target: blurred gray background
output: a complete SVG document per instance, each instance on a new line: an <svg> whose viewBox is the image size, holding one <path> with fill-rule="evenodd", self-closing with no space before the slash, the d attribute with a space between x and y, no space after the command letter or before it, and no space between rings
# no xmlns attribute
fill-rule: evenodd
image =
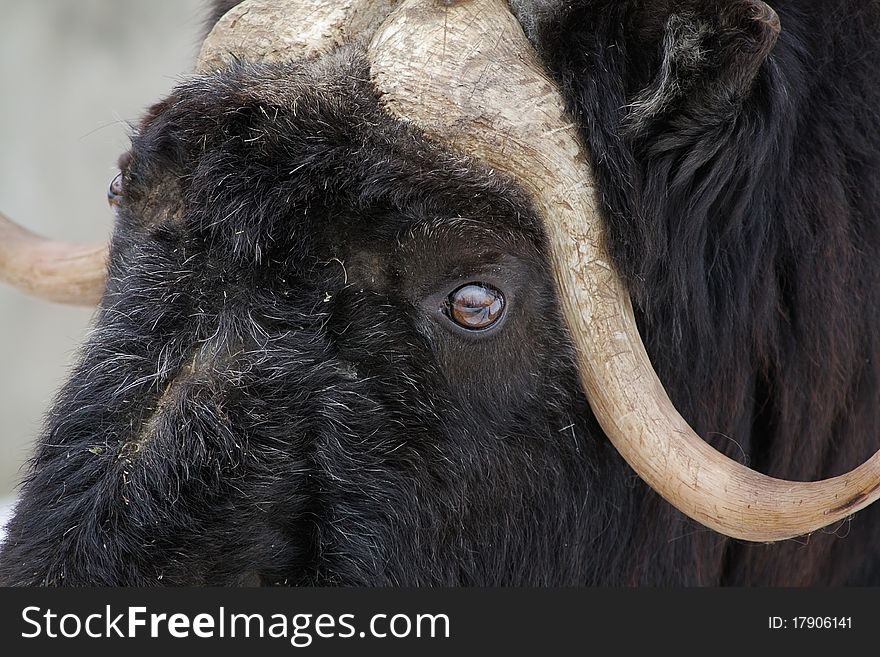
<svg viewBox="0 0 880 657"><path fill-rule="evenodd" d="M190 71L196 55L207 0L0 0L0 209L21 224L41 234L62 239L88 241L106 239L113 223L104 193L116 170L116 158L127 148L128 122L135 122L147 106L161 98ZM87 331L92 315L90 311L40 302L0 285L0 509L14 495L44 416Z"/></svg>

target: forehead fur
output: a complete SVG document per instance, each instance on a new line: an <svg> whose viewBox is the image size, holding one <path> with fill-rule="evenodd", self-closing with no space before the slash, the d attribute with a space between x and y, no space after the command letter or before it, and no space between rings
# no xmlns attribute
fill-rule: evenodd
<svg viewBox="0 0 880 657"><path fill-rule="evenodd" d="M500 231L510 231L540 242L540 230L525 195L511 181L465 157L453 155L382 111L369 80L369 67L361 51L351 46L308 61L283 64L239 64L211 75L199 76L177 88L171 96L151 109L134 140L126 184L129 221L136 223L160 215L181 220L189 230L201 231L213 243L222 242L230 255L252 261L266 258L274 248L289 250L291 239L306 247L319 235L337 235L348 226L367 223L389 237L416 221L463 217L475 218ZM157 194L164 199L165 211L155 209Z"/></svg>

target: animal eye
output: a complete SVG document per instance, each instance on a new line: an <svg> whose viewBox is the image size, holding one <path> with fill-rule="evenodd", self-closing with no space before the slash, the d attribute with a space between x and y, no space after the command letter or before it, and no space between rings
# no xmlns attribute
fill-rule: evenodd
<svg viewBox="0 0 880 657"><path fill-rule="evenodd" d="M123 175L120 171L113 179L109 185L107 192L107 196L108 202L112 208L118 207L121 202L124 193L123 184Z"/></svg>
<svg viewBox="0 0 880 657"><path fill-rule="evenodd" d="M505 304L504 297L500 291L488 285L480 283L471 283L458 288L447 297L444 310L448 317L459 326L469 330L484 330L496 324L502 317Z"/></svg>

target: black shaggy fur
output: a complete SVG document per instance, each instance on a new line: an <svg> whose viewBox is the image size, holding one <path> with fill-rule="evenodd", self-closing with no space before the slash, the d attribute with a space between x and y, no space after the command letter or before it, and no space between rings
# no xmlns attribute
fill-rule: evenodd
<svg viewBox="0 0 880 657"><path fill-rule="evenodd" d="M109 284L93 334L49 418L0 558L3 584L687 585L835 585L880 583L880 508L872 507L838 527L777 545L751 545L724 538L683 517L640 482L608 444L578 389L570 346L555 304L540 226L522 192L505 178L467 159L451 155L379 110L362 51L355 45L311 61L284 65L240 65L189 81L148 112L124 162L124 197L112 246ZM617 266L629 283L649 353L674 402L697 431L726 454L775 476L809 480L839 474L868 458L880 445L880 3L869 0L777 0L782 29L755 0L519 0L511 3L548 68L558 78L593 155ZM473 280L502 289L508 304L500 325L475 335L456 328L439 309L450 291ZM215 19L233 2L219 2Z"/></svg>

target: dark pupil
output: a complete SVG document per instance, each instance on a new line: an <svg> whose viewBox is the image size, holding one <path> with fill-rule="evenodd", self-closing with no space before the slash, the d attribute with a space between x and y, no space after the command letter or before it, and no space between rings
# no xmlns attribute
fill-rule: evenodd
<svg viewBox="0 0 880 657"><path fill-rule="evenodd" d="M480 284L468 284L454 291L449 298L449 315L453 321L465 328L477 330L486 328L494 324L501 316L504 306L504 300L500 292L488 286Z"/></svg>

